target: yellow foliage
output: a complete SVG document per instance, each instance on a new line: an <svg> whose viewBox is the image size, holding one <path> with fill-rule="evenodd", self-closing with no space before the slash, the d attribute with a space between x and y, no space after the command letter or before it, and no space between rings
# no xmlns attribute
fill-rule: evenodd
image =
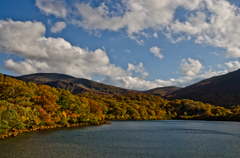
<svg viewBox="0 0 240 158"><path fill-rule="evenodd" d="M67 117L67 115L65 111L63 111L62 114L62 116Z"/></svg>

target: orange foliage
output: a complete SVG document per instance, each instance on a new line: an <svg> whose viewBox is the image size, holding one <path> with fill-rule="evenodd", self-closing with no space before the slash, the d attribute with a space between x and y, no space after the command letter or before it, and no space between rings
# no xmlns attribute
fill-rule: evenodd
<svg viewBox="0 0 240 158"><path fill-rule="evenodd" d="M60 107L56 102L56 101L58 98L56 94L57 92L55 88L51 88L50 86L44 85L38 85L38 87L37 96L35 96L33 97L35 101L35 104L39 105L47 111L47 112L52 113L57 111Z"/></svg>

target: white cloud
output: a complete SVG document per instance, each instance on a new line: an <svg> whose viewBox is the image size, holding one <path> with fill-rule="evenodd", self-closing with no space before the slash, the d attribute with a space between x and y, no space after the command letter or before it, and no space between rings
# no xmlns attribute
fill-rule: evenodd
<svg viewBox="0 0 240 158"><path fill-rule="evenodd" d="M98 6L93 6L89 3L81 2L69 7L74 7L77 9L77 13L71 19L72 23L90 31L94 31L93 35L101 36L101 30L118 31L123 29L126 30L129 38L136 41L140 45L144 45L144 41L141 39L142 35L149 39L150 35L146 33L146 29L150 28L156 31L153 35L156 39L158 35L157 31L161 30L172 43L176 43L183 40L193 40L197 43L221 48L225 49L225 57L233 57L237 58L240 57L240 33L239 29L240 25L240 17L239 8L227 0L169 0L165 1L153 0L119 0L119 3L115 6L111 6L117 11L110 11L111 9L109 4L106 0ZM42 11L48 15L52 14L56 16L65 18L68 11L65 3L61 0L36 0L36 4L40 9ZM180 21L175 17L176 11L179 7L188 11L185 21Z"/></svg>
<svg viewBox="0 0 240 158"><path fill-rule="evenodd" d="M102 3L97 7L93 7L88 3L80 3L76 5L77 8L83 20L78 22L78 24L86 29L93 29L108 30L117 31L122 28L127 28L128 35L132 35L134 33L139 33L143 30L150 27L156 29L160 29L170 24L174 19L175 9L181 6L189 10L193 10L197 8L200 0L183 0L179 1L173 0L164 1L154 0L143 0L139 1L133 0L121 0L122 5L119 9L123 8L126 10L123 15L115 16L115 13L109 12L109 8L104 4L106 3Z"/></svg>
<svg viewBox="0 0 240 158"><path fill-rule="evenodd" d="M155 38L158 38L158 35L156 31L153 35Z"/></svg>
<svg viewBox="0 0 240 158"><path fill-rule="evenodd" d="M223 68L222 64L218 64L217 67L219 68Z"/></svg>
<svg viewBox="0 0 240 158"><path fill-rule="evenodd" d="M195 76L200 73L201 69L203 69L203 67L201 63L197 60L191 59L192 58L184 59L186 58L182 59L181 63L179 68L181 72L182 72L184 76Z"/></svg>
<svg viewBox="0 0 240 158"><path fill-rule="evenodd" d="M226 0L201 0L202 8L199 6L197 10L189 17L183 22L179 22L177 19L174 23L170 24L170 31L173 35L176 34L185 34L194 37L196 43L210 45L216 47L222 48L226 50L225 55L227 57L233 57L237 58L240 57L240 42L239 44L240 37L240 33L239 29L240 23L240 19L239 8Z"/></svg>
<svg viewBox="0 0 240 158"><path fill-rule="evenodd" d="M139 35L147 35L144 31L147 29L151 28L157 31L161 30L172 43L176 43L183 40L193 40L197 43L222 48L226 50L225 55L227 57L233 57L237 58L240 57L240 33L239 29L240 25L240 18L239 7L238 7L226 0L169 0L165 1L153 0L121 0L119 3L123 5L117 7L121 14L117 14L118 11L114 12L110 11L109 7L104 3L102 3L95 8L88 3L83 2L76 5L76 7L82 19L81 21L77 20L73 20L74 23L88 30L103 30L118 31L121 29L126 29L128 36L140 45L144 45L144 42ZM174 17L177 8L188 10L185 21L180 21ZM157 37L156 31L153 37Z"/></svg>
<svg viewBox="0 0 240 158"><path fill-rule="evenodd" d="M133 40L135 40L138 45L144 46L144 42L145 43L143 40L139 40L139 37L138 37L131 35L128 37Z"/></svg>
<svg viewBox="0 0 240 158"><path fill-rule="evenodd" d="M38 22L33 22L29 21L25 22L15 21L10 20L6 21L0 20L0 52L7 54L15 54L19 56L24 58L26 60L15 62L11 59L5 61L5 68L14 72L18 74L25 74L41 72L54 72L67 74L78 77L83 77L90 78L95 75L99 75L115 77L124 76L129 75L125 70L110 63L109 59L104 49L97 49L94 51L90 51L87 49L83 49L79 47L73 46L68 42L62 38L48 38L44 37L46 28L42 23Z"/></svg>
<svg viewBox="0 0 240 158"><path fill-rule="evenodd" d="M166 1L152 0L143 0L139 1L133 0L121 0L121 6L119 6L117 12L110 12L108 6L103 2L97 7L93 7L88 3L83 2L76 5L76 6L82 19L81 21L74 19L73 23L82 27L88 30L103 30L118 31L121 29L126 29L129 37L137 42L137 44L142 45L144 44L144 41L139 39L139 36L135 35L138 34L146 35L148 34L143 34L145 29L152 28L156 30L161 30L168 25L173 22L174 18L175 9L181 6L187 9L192 10L197 8L200 0L170 0ZM119 10L123 14L117 14ZM123 9L126 12L122 12Z"/></svg>
<svg viewBox="0 0 240 158"><path fill-rule="evenodd" d="M192 59L188 57L188 60L184 59L180 65L180 68L182 68L182 72L186 75L177 79L170 78L169 80L165 80L157 79L154 81L150 81L144 80L149 74L146 72L142 73L142 76L134 77L128 75L128 76L117 77L113 78L114 77L109 77L105 80L103 82L108 84L129 89L140 90L147 90L152 89L158 87L162 87L173 86L184 87L189 85L194 84L202 80L210 78L214 76L224 75L225 74L231 71L232 71L236 70L240 68L240 62L238 61L229 61L224 64L228 67L223 70L219 71L212 71L211 68L207 71L199 71L203 69L203 68L202 64L197 60ZM224 68L220 65L219 64L220 68ZM195 67L193 69L189 68L191 67Z"/></svg>
<svg viewBox="0 0 240 158"><path fill-rule="evenodd" d="M211 69L208 71L199 71L204 68L203 67L201 63L197 60L196 60L189 58L187 59L189 60L183 59L180 65L180 68L184 75L184 76L177 79L170 78L169 80L165 80L157 79L155 81L151 81L143 80L149 75L144 69L142 63L141 63L137 66L132 65L134 64L129 64L128 69L128 71L135 71L143 73L139 76L135 77L129 75L117 77L109 77L105 80L102 81L102 82L116 86L129 89L140 90L147 90L152 89L158 87L162 87L173 86L184 87L198 82L204 79L206 79L215 76L222 75L228 73L230 69L227 70L227 69L219 71L211 71ZM230 65L229 68L233 68L235 66ZM238 64L236 61L234 65Z"/></svg>
<svg viewBox="0 0 240 158"><path fill-rule="evenodd" d="M207 71L195 76L187 76L181 77L177 79L170 78L169 80L165 80L157 79L155 81L151 81L143 80L142 78L138 77L127 76L112 78L113 77L109 77L105 80L102 82L116 86L125 88L129 89L140 90L147 90L152 89L158 87L176 86L180 87L184 87L198 82L204 79L211 78L211 77L225 74L229 72L228 70L224 70L222 71L217 71L211 72L213 71ZM148 73L145 74L148 75Z"/></svg>
<svg viewBox="0 0 240 158"><path fill-rule="evenodd" d="M41 46L37 40L42 38L46 30L45 26L40 22L33 22L29 21L25 22L16 21L16 22L11 20L5 21L1 20L0 23L0 35L1 33L0 40L0 48L1 52L7 53L11 54L13 52L20 56L23 56L29 58L43 58L48 56L48 55Z"/></svg>
<svg viewBox="0 0 240 158"><path fill-rule="evenodd" d="M131 51L126 49L125 48L125 52L130 53L131 53Z"/></svg>
<svg viewBox="0 0 240 158"><path fill-rule="evenodd" d="M139 81L140 80L144 80L148 75L149 77L149 73L147 72L143 72L141 76L138 76Z"/></svg>
<svg viewBox="0 0 240 158"><path fill-rule="evenodd" d="M48 15L52 14L56 16L56 17L65 18L67 14L67 10L66 5L62 0L36 0L36 3L37 7L47 15Z"/></svg>
<svg viewBox="0 0 240 158"><path fill-rule="evenodd" d="M130 72L131 71L135 71L137 74L138 72L143 73L145 70L144 66L143 68L143 64L141 61L138 66L134 66L133 64L129 63L128 62L128 67L127 71Z"/></svg>
<svg viewBox="0 0 240 158"><path fill-rule="evenodd" d="M180 37L174 38L173 38L171 33L165 33L165 35L170 42L173 43L177 43L183 40L185 40L185 37L181 35Z"/></svg>
<svg viewBox="0 0 240 158"><path fill-rule="evenodd" d="M238 61L228 61L230 62L226 62L225 65L227 66L229 71L233 71L239 69L240 67L240 62Z"/></svg>
<svg viewBox="0 0 240 158"><path fill-rule="evenodd" d="M11 59L9 59L5 61L5 67L8 71L9 70L13 71L18 74L23 74L24 70L27 74L34 73L35 73L39 71L42 72L54 72L54 68L49 67L49 65L45 62L41 62L27 59L26 61L15 62Z"/></svg>
<svg viewBox="0 0 240 158"><path fill-rule="evenodd" d="M144 37L148 39L150 36L151 38L151 35L144 32L139 33L144 36Z"/></svg>
<svg viewBox="0 0 240 158"><path fill-rule="evenodd" d="M120 77L114 78L108 77L104 82L108 84L115 85L113 86L121 87L129 89L138 90L146 90L158 87L159 85L153 82L149 81L143 80L138 77L124 76L126 77Z"/></svg>
<svg viewBox="0 0 240 158"><path fill-rule="evenodd" d="M48 25L52 25L52 22L49 18L48 23Z"/></svg>
<svg viewBox="0 0 240 158"><path fill-rule="evenodd" d="M219 56L220 54L216 52L210 52L210 54L212 54L216 56Z"/></svg>
<svg viewBox="0 0 240 158"><path fill-rule="evenodd" d="M156 46L150 48L150 52L154 54L154 55L160 59L162 59L164 57L161 53L160 51L161 49Z"/></svg>
<svg viewBox="0 0 240 158"><path fill-rule="evenodd" d="M166 35L171 41L175 43L184 40L195 40L196 43L209 45L226 49L226 57L240 57L240 19L239 8L231 4L225 0L170 0L166 1L152 0L143 0L139 1L133 0L121 0L124 6L117 6L121 11L121 15L113 14L104 3L97 7L93 7L89 4L81 3L76 6L82 19L81 21L73 20L74 23L88 30L100 31L103 30L118 31L125 28L129 37L142 45L145 42L138 37L145 29L152 28L156 31L163 30L167 30ZM23 61L15 62L10 59L5 62L8 69L20 74L24 74L36 72L55 72L64 73L80 77L90 77L95 74L105 75L119 86L127 88L140 89L148 89L157 87L174 85L179 86L185 86L209 77L226 73L230 70L234 70L239 68L239 61L231 61L223 64L227 66L228 70L213 72L202 72L203 66L198 60L186 59L180 64L180 69L185 76L178 79L170 79L166 81L158 79L154 81L147 81L143 79L149 74L143 70L141 76L135 77L129 76L129 72L135 70L139 66L134 66L127 72L111 63L110 62L105 50L99 49L92 51L73 46L62 38L46 38L45 33L46 27L39 22L15 22L11 20L7 21L0 21L0 51L9 54L16 54L26 59ZM67 14L67 10L63 1L49 0L36 0L36 4L44 13L48 15L52 14L58 17L66 18ZM189 13L186 21L180 22L179 20L175 20L174 15L178 7L186 9Z"/></svg>
<svg viewBox="0 0 240 158"><path fill-rule="evenodd" d="M94 31L94 35L101 36L100 30L118 31L122 29L126 30L129 38L136 41L140 45L144 45L144 42L141 38L141 34L147 38L150 36L145 30L150 28L157 31L161 30L172 43L176 43L183 40L189 40L191 39L200 44L209 45L225 49L225 57L232 57L236 58L240 57L240 33L239 29L240 25L240 17L239 8L227 0L169 0L165 1L153 0L120 0L118 5L114 6L115 12L110 9L107 1L105 1L98 6L93 6L89 3L82 2L74 4L78 13L71 19L73 24L80 26L87 30ZM36 0L36 4L40 9L42 11L48 15L52 14L56 16L65 18L68 11L65 3L61 0ZM174 15L179 7L188 11L185 21L179 21ZM155 32L153 36L157 38L157 33Z"/></svg>
<svg viewBox="0 0 240 158"><path fill-rule="evenodd" d="M51 32L55 33L60 32L66 27L66 23L64 22L57 22L57 24L56 22L54 26L52 26L51 31Z"/></svg>
<svg viewBox="0 0 240 158"><path fill-rule="evenodd" d="M211 71L199 73L203 66L201 64L198 60L189 59L182 62L180 68L182 68L182 72L186 74L186 76L176 79L163 80L157 79L154 81L148 81L144 79L149 75L144 68L142 62L138 65L128 64L128 70L126 71L121 68L110 63L109 59L104 49L104 48L91 51L74 46L62 38L45 38L45 32L46 28L42 23L29 21L25 22L14 21L10 20L6 21L0 20L0 51L6 54L15 54L25 59L24 60L16 62L11 59L5 60L5 68L19 74L25 74L41 72L54 72L67 74L78 77L92 78L96 75L105 76L109 77L101 82L125 88L140 90L145 90L158 87L169 86L175 85L176 86L184 86L195 83L203 79L218 75L227 73L230 70L238 68L240 64L238 61L232 61L225 64L229 69L229 70L214 72ZM133 72L140 75L133 77L132 74ZM195 68L193 69L186 69L190 66Z"/></svg>

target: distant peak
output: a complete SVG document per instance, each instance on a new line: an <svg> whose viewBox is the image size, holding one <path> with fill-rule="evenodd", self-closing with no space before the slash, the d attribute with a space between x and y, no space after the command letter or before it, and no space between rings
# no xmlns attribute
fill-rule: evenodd
<svg viewBox="0 0 240 158"><path fill-rule="evenodd" d="M21 77L24 77L24 76L66 76L67 77L75 78L75 77L66 74L60 74L60 73L34 73L34 74L23 75ZM20 76L19 77L20 77Z"/></svg>

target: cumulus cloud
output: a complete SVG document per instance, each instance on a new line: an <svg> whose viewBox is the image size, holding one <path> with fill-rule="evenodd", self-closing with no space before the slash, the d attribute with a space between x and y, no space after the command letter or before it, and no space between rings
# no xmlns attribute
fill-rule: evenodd
<svg viewBox="0 0 240 158"><path fill-rule="evenodd" d="M126 88L136 90L146 90L158 87L159 85L153 82L140 79L139 77L126 76L124 77L118 77L116 78L108 77L104 82L108 84L114 85L114 86Z"/></svg>
<svg viewBox="0 0 240 158"><path fill-rule="evenodd" d="M43 58L48 56L48 55L41 46L38 42L38 40L42 38L46 30L45 26L40 22L29 22L31 21L24 22L16 21L16 22L11 20L5 21L1 20L0 23L0 35L1 33L0 40L0 48L1 52L7 53L12 54L10 53L15 53L20 56L23 56L29 58Z"/></svg>
<svg viewBox="0 0 240 158"><path fill-rule="evenodd" d="M139 81L140 80L144 80L148 75L149 77L149 73L147 72L143 72L141 76L138 76Z"/></svg>
<svg viewBox="0 0 240 158"><path fill-rule="evenodd" d="M195 76L200 73L201 69L203 69L203 67L201 63L197 60L191 59L192 58L184 59L186 58L182 59L181 63L179 68L181 72L182 72L184 76Z"/></svg>
<svg viewBox="0 0 240 158"><path fill-rule="evenodd" d="M140 91L152 89L158 87L176 86L180 87L184 87L198 82L205 79L210 78L214 76L217 76L225 74L229 72L229 70L225 69L226 70L218 71L214 71L208 70L210 71L205 71L197 75L193 76L187 76L181 77L177 79L170 78L169 80L165 80L157 79L154 81L148 81L143 79L139 77L126 76L113 78L111 77L109 77L105 80L102 82L109 84L120 87L137 90L141 90ZM145 74L148 75L148 73Z"/></svg>
<svg viewBox="0 0 240 158"><path fill-rule="evenodd" d="M223 68L222 64L218 64L217 67L219 68Z"/></svg>
<svg viewBox="0 0 240 158"><path fill-rule="evenodd" d="M240 19L239 8L226 0L201 0L202 8L198 7L199 9L192 13L190 17L188 17L186 21L182 22L177 20L169 26L170 31L173 35L176 34L185 34L188 36L192 36L196 43L210 45L216 47L222 48L226 50L225 55L227 57L233 57L237 58L240 57L240 42L239 44L240 37L240 33L239 29L240 23Z"/></svg>
<svg viewBox="0 0 240 158"><path fill-rule="evenodd" d="M66 27L66 23L64 22L57 22L57 24L56 22L54 26L52 26L51 31L51 32L55 33L60 32Z"/></svg>
<svg viewBox="0 0 240 158"><path fill-rule="evenodd" d="M158 38L158 35L156 31L153 35L155 38Z"/></svg>
<svg viewBox="0 0 240 158"><path fill-rule="evenodd" d="M177 79L170 78L169 80L165 80L157 79L154 81L149 81L140 79L142 78L136 77L128 76L112 78L113 77L109 77L104 81L105 83L120 87L137 90L147 90L152 89L158 87L176 86L181 87L185 87L185 86L193 84L202 80L205 79L215 76L216 76L228 73L227 69L222 71L217 71L213 72L209 71L203 73L195 76L187 76L181 77Z"/></svg>
<svg viewBox="0 0 240 158"><path fill-rule="evenodd" d="M161 53L160 51L161 49L156 46L150 48L150 52L154 54L156 58L157 56L160 60L161 59L164 57Z"/></svg>
<svg viewBox="0 0 240 158"><path fill-rule="evenodd" d="M174 43L184 40L193 40L197 43L226 49L225 55L228 57L240 57L240 33L239 29L240 25L240 19L239 8L226 0L170 0L166 1L152 0L143 0L139 1L133 0L120 0L121 5L116 8L122 14L117 14L111 11L105 3L101 3L99 6L95 7L88 3L81 2L76 5L80 18L73 20L73 23L87 30L92 30L99 31L104 30L117 31L125 29L130 38L137 41L141 45L145 44L139 35L148 35L144 33L145 29L151 28L156 32L160 30ZM10 20L8 21L0 21L0 51L9 54L15 54L25 58L25 60L16 62L10 59L5 61L5 67L19 74L24 74L38 72L55 72L64 73L78 77L91 77L96 74L109 76L105 82L122 87L143 90L157 87L168 86L185 86L210 77L226 73L239 68L239 61L232 61L225 63L226 70L213 72L209 71L203 73L203 66L198 60L190 59L186 59L182 61L179 67L184 76L178 79L147 81L143 79L149 75L146 71L138 72L142 74L136 77L132 77L131 72L139 71L141 66L132 64L128 67L130 71L125 71L121 68L111 64L105 50L99 49L92 51L73 46L68 42L61 38L45 38L45 32L46 28L41 22L19 22ZM47 15L51 14L61 18L66 18L67 14L66 4L59 0L36 0L36 5ZM188 11L185 21L180 21L174 17L177 8L180 7Z"/></svg>
<svg viewBox="0 0 240 158"><path fill-rule="evenodd" d="M87 29L94 29L118 31L120 29L126 27L129 35L131 35L134 33L139 33L143 30L150 27L156 29L161 29L165 26L169 25L174 19L175 9L181 6L187 9L192 10L196 9L199 4L199 0L184 0L180 1L172 0L165 1L153 0L144 0L140 1L132 0L121 0L122 6L118 9L124 8L125 12L121 15L117 15L114 13L109 11L109 7L104 3L106 2L101 3L98 7L93 7L88 3L80 3L76 6L83 20L79 21L79 25Z"/></svg>
<svg viewBox="0 0 240 158"><path fill-rule="evenodd" d="M24 58L25 60L16 62L11 59L5 60L5 68L13 71L18 74L25 74L41 72L52 72L63 73L71 75L78 77L83 77L90 78L95 75L101 75L114 77L125 76L129 73L124 70L110 63L109 59L104 49L97 49L94 51L90 51L87 49L83 49L79 47L73 46L68 42L62 38L45 38L45 32L46 28L42 23L38 22L33 22L29 21L25 22L15 21L10 20L6 21L0 20L0 52L7 54L15 54L19 56Z"/></svg>
<svg viewBox="0 0 240 158"><path fill-rule="evenodd" d="M229 62L228 67L228 69L226 69L219 71L212 71L211 69L207 71L201 71L203 68L202 64L197 60L196 60L189 58L187 59L183 59L181 63L180 64L180 70L182 70L184 76L177 79L169 78L171 79L167 80L157 79L153 81L148 81L144 79L148 76L149 76L149 73L145 71L144 67L143 66L141 62L139 65L128 64L128 72L133 71L141 72L141 76L134 77L130 75L116 77L112 77L110 76L106 79L102 81L102 82L116 86L129 89L140 90L140 91L152 89L158 87L176 86L180 87L184 87L198 82L205 79L210 78L214 76L222 75L228 73L234 67L236 68L240 63L236 62Z"/></svg>
<svg viewBox="0 0 240 158"><path fill-rule="evenodd" d="M166 1L152 0L143 0L139 1L133 0L121 0L120 4L116 12L111 11L104 1L98 6L93 6L89 3L82 2L76 5L77 8L82 20L73 20L75 24L80 26L88 30L103 30L118 31L121 29L126 29L128 36L140 45L144 45L144 42L139 35L147 35L144 31L150 28L157 31L161 30L171 42L176 43L183 40L193 40L197 43L222 48L226 50L225 55L227 57L233 57L237 58L240 57L240 33L239 29L240 25L240 16L238 7L226 0L170 0ZM188 11L185 21L179 21L174 15L179 7ZM157 38L157 33L154 33L153 37ZM116 13L121 12L121 15Z"/></svg>
<svg viewBox="0 0 240 158"><path fill-rule="evenodd" d="M145 36L148 35L142 31L149 28L157 30L161 30L168 25L173 22L174 18L175 9L181 6L188 9L193 10L198 6L199 0L184 0L180 1L172 0L165 1L153 0L145 0L141 1L131 0L125 1L127 0L121 0L120 5L116 8L118 12L112 12L106 4L105 2L101 3L98 7L94 7L90 5L92 4L83 2L76 5L76 9L77 8L82 20L73 20L73 23L84 28L88 30L103 30L118 31L121 29L126 29L129 37L137 42L137 44L142 45L144 44L144 41L134 34L140 34ZM117 13L121 12L121 14Z"/></svg>
<svg viewBox="0 0 240 158"><path fill-rule="evenodd" d="M72 76L90 78L95 76L93 75L107 76L107 79L102 80L102 82L125 88L140 90L145 90L158 87L169 86L175 85L176 86L185 86L199 81L203 79L229 72L227 69L223 71L213 72L210 71L199 73L203 66L198 60L188 59L183 60L181 64L182 72L186 74L185 76L178 79L172 79L166 80L157 79L154 81L148 81L144 79L149 75L146 71L142 63L135 65L129 63L127 71L123 70L122 68L110 63L109 59L104 49L98 49L91 51L74 46L62 38L45 38L45 32L46 28L42 23L29 21L25 22L14 21L10 20L6 21L0 20L0 51L6 54L15 54L25 59L17 62L11 59L5 60L5 68L19 74L25 74L41 72L52 72L68 74ZM232 61L225 64L229 69L235 69L240 66L238 61ZM188 69L188 67L194 67L194 69ZM131 73L135 73L135 78Z"/></svg>
<svg viewBox="0 0 240 158"><path fill-rule="evenodd" d="M189 85L194 84L202 80L210 78L216 76L223 75L231 71L232 71L236 70L240 68L240 62L238 61L230 61L225 63L226 67L225 69L218 71L212 71L211 69L207 71L203 71L203 67L201 63L197 60L196 60L190 58L186 59L183 59L181 63L180 64L180 70L181 68L184 75L184 76L177 79L170 78L169 80L155 79L157 80L151 81L144 80L149 74L146 72L142 73L142 76L134 77L128 75L126 76L118 77L112 78L114 77L109 77L105 80L102 82L109 84L120 87L137 90L147 90L152 89L158 87L162 87L173 86L184 87ZM189 68L193 66L193 69ZM130 68L132 67L134 66L130 66ZM221 68L223 68L222 65Z"/></svg>
<svg viewBox="0 0 240 158"><path fill-rule="evenodd" d="M228 61L230 62L226 62L225 64L228 68L228 70L232 71L236 70L240 68L240 62L238 61Z"/></svg>
<svg viewBox="0 0 240 158"><path fill-rule="evenodd" d="M65 18L67 14L67 10L66 5L62 0L36 0L36 6L43 12L47 15L48 15L52 14L56 16L56 17Z"/></svg>
<svg viewBox="0 0 240 158"><path fill-rule="evenodd" d="M240 57L240 33L239 29L240 25L240 17L239 8L227 0L169 0L165 1L153 0L119 0L115 6L108 5L109 1L105 1L96 6L91 5L91 3L82 2L76 3L72 7L76 8L77 12L71 20L73 24L77 25L91 31L95 31L95 35L99 35L101 30L118 31L123 29L126 30L129 38L136 41L140 45L144 45L144 42L140 35L148 38L150 35L146 33L146 30L150 28L156 31L153 35L156 39L158 36L157 31L161 31L173 44L183 40L193 40L197 43L221 48L225 49L225 57L234 57L236 58ZM67 14L66 4L61 0L36 0L36 5L47 15L52 14L56 16L65 18ZM182 21L176 19L175 15L178 8L187 10L186 20ZM112 6L115 11L112 11Z"/></svg>
<svg viewBox="0 0 240 158"><path fill-rule="evenodd" d="M141 73L145 71L145 69L142 62L140 62L139 65L136 66L130 63L128 63L128 67L127 71L130 72L131 71L135 71L136 73L140 72Z"/></svg>
<svg viewBox="0 0 240 158"><path fill-rule="evenodd" d="M157 31L162 30L174 21L174 16L176 8L182 7L186 9L191 11L198 8L200 0L183 0L179 1L173 0L164 1L154 0L144 0L140 1L132 0L121 0L120 5L118 7L116 12L110 11L109 6L106 5L106 2L101 3L98 7L94 7L89 3L82 2L76 5L82 20L73 20L73 23L82 27L88 30L103 30L118 31L121 29L126 29L127 33L129 37L137 42L137 44L142 45L145 43L138 35L143 35L148 38L150 36L144 32L145 29L152 28ZM155 39L157 36L157 32L154 35ZM121 14L117 13L121 12Z"/></svg>

